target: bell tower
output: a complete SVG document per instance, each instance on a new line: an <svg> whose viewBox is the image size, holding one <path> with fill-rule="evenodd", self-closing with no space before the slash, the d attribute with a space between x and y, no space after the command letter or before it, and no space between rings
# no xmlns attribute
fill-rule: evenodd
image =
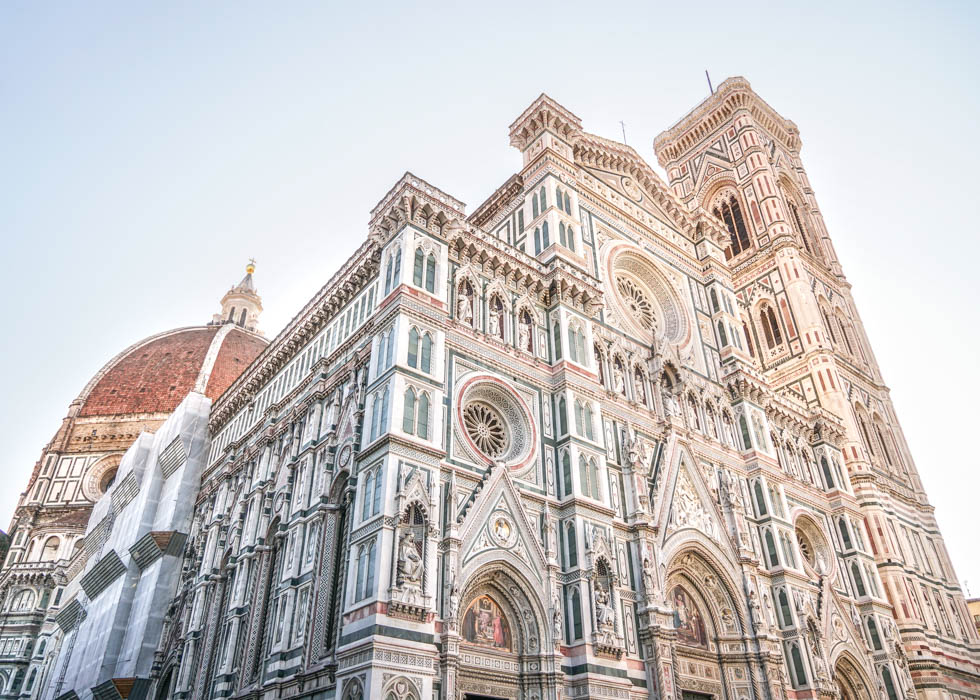
<svg viewBox="0 0 980 700"><path fill-rule="evenodd" d="M262 310L261 298L254 285L253 276L255 269L255 260L251 258L246 266L246 274L239 283L228 290L221 299L221 311L212 318L212 325L231 323L250 331L262 334L257 327L259 316Z"/></svg>

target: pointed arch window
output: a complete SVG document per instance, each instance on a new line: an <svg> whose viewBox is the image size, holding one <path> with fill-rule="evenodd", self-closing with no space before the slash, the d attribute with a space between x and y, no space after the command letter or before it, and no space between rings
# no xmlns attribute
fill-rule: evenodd
<svg viewBox="0 0 980 700"><path fill-rule="evenodd" d="M883 650L880 636L873 616L869 616L867 619L867 626L873 649L879 651Z"/></svg>
<svg viewBox="0 0 980 700"><path fill-rule="evenodd" d="M774 348L782 343L782 339L780 327L776 316L771 306L765 304L760 311L760 319L768 348Z"/></svg>
<svg viewBox="0 0 980 700"><path fill-rule="evenodd" d="M415 431L416 403L416 393L413 388L409 387L404 394L403 424L402 429L406 434L413 435Z"/></svg>
<svg viewBox="0 0 980 700"><path fill-rule="evenodd" d="M844 549L847 550L853 549L853 546L846 520L843 517L838 519L838 527Z"/></svg>
<svg viewBox="0 0 980 700"><path fill-rule="evenodd" d="M540 199L541 211L544 212L547 208L546 187L542 185L539 192L540 194Z"/></svg>
<svg viewBox="0 0 980 700"><path fill-rule="evenodd" d="M571 638L569 641L577 640L582 638L582 616L580 594L578 587L576 586L572 589L571 600L571 619L570 634Z"/></svg>
<svg viewBox="0 0 980 700"><path fill-rule="evenodd" d="M431 369L432 338L430 333L425 333L422 338L421 345L420 370L425 373L430 373Z"/></svg>
<svg viewBox="0 0 980 700"><path fill-rule="evenodd" d="M892 466L893 464L890 451L887 443L880 427L876 421L873 426L879 443L888 466Z"/></svg>
<svg viewBox="0 0 980 700"><path fill-rule="evenodd" d="M566 400L564 396L560 396L558 402L558 419L559 435L565 435L568 431L568 421Z"/></svg>
<svg viewBox="0 0 980 700"><path fill-rule="evenodd" d="M821 466L826 488L828 491L836 487L826 457L822 456L820 460Z"/></svg>
<svg viewBox="0 0 980 700"><path fill-rule="evenodd" d="M413 368L418 368L418 362L420 334L417 328L411 327L409 334L409 343L407 359L408 365Z"/></svg>
<svg viewBox="0 0 980 700"><path fill-rule="evenodd" d="M562 474L563 496L566 497L572 495L573 491L570 456L567 450L562 453Z"/></svg>
<svg viewBox="0 0 980 700"><path fill-rule="evenodd" d="M540 227L536 227L534 234L534 241L535 255L539 255L542 249L541 242L541 238Z"/></svg>
<svg viewBox="0 0 980 700"><path fill-rule="evenodd" d="M856 562L852 562L851 567L851 571L855 586L857 595L858 597L862 597L866 596L866 591L862 575Z"/></svg>
<svg viewBox="0 0 980 700"><path fill-rule="evenodd" d="M394 259L393 255L389 255L388 258L386 267L384 291L386 296L391 290L393 267L393 263Z"/></svg>
<svg viewBox="0 0 980 700"><path fill-rule="evenodd" d="M790 655L792 663L793 679L797 687L801 687L807 685L807 678L803 661L798 643L792 643L790 647L791 649Z"/></svg>
<svg viewBox="0 0 980 700"><path fill-rule="evenodd" d="M566 238L566 231L564 223L560 221L559 226L559 241L562 246L567 247Z"/></svg>
<svg viewBox="0 0 980 700"><path fill-rule="evenodd" d="M590 474L587 461L584 456L579 456L579 469L580 487L581 491L584 496L591 497L592 493L590 481Z"/></svg>
<svg viewBox="0 0 980 700"><path fill-rule="evenodd" d="M398 286L400 282L400 273L402 254L400 246L396 251L392 279L392 289Z"/></svg>
<svg viewBox="0 0 980 700"><path fill-rule="evenodd" d="M417 407L416 436L425 440L429 439L429 401L428 394L423 392L419 395Z"/></svg>
<svg viewBox="0 0 980 700"><path fill-rule="evenodd" d="M570 199L568 194L566 190L563 196L564 196L564 209L566 213L571 214Z"/></svg>
<svg viewBox="0 0 980 700"><path fill-rule="evenodd" d="M724 348L728 346L728 340L724 325L720 319L717 323L717 328L719 337L720 347Z"/></svg>
<svg viewBox="0 0 980 700"><path fill-rule="evenodd" d="M593 415L591 405L588 401L584 404L583 419L585 430L584 434L587 439L594 441L595 437L593 427Z"/></svg>
<svg viewBox="0 0 980 700"><path fill-rule="evenodd" d="M714 215L725 222L730 235L730 246L726 250L726 258L729 259L740 254L749 248L751 244L739 203L735 196L731 195L727 200L723 199L717 204L713 211Z"/></svg>
<svg viewBox="0 0 980 700"><path fill-rule="evenodd" d="M556 205L560 212L563 208L562 191L560 187L556 187Z"/></svg>
<svg viewBox="0 0 980 700"><path fill-rule="evenodd" d="M716 291L713 287L709 293L711 303L713 312L718 313L720 310L717 294Z"/></svg>
<svg viewBox="0 0 980 700"><path fill-rule="evenodd" d="M549 232L549 228L548 221L546 220L542 222L541 230L542 228L542 249L547 249L550 245Z"/></svg>
<svg viewBox="0 0 980 700"><path fill-rule="evenodd" d="M750 356L754 358L755 356L754 348L748 326L744 321L742 325L744 335L745 335L747 346Z"/></svg>
<svg viewBox="0 0 980 700"><path fill-rule="evenodd" d="M578 565L577 556L577 549L576 530L573 522L569 522L566 527L566 541L568 553L568 567L570 568Z"/></svg>
<svg viewBox="0 0 980 700"><path fill-rule="evenodd" d="M424 270L424 264L425 254L421 247L418 247L415 252L414 261L413 284L417 287L421 288L423 286Z"/></svg>
<svg viewBox="0 0 980 700"><path fill-rule="evenodd" d="M580 436L584 434L584 413L582 401L576 400L574 405L575 415L575 428L576 434L580 435Z"/></svg>
<svg viewBox="0 0 980 700"><path fill-rule="evenodd" d="M567 236L567 246L570 251L575 252L575 244L574 235L575 235L573 227L569 225L566 230Z"/></svg>
<svg viewBox="0 0 980 700"><path fill-rule="evenodd" d="M425 284L424 286L427 292L434 293L435 280L436 262L435 256L431 253L426 257L426 265Z"/></svg>
<svg viewBox="0 0 980 700"><path fill-rule="evenodd" d="M234 322L235 308L236 307L231 307L228 318L227 320L230 322Z"/></svg>
<svg viewBox="0 0 980 700"><path fill-rule="evenodd" d="M780 589L777 597L782 625L783 627L787 627L791 626L793 622L792 613L789 605L787 593L785 589Z"/></svg>
<svg viewBox="0 0 980 700"><path fill-rule="evenodd" d="M769 529L766 529L764 535L766 546L766 553L769 567L773 568L779 565L779 560L778 553L772 533Z"/></svg>
<svg viewBox="0 0 980 700"><path fill-rule="evenodd" d="M532 195L532 218L536 218L539 214L539 205L537 192Z"/></svg>
<svg viewBox="0 0 980 700"><path fill-rule="evenodd" d="M560 328L560 324L556 321L553 326L553 336L555 356L555 360L558 361L562 359L562 338Z"/></svg>
<svg viewBox="0 0 980 700"><path fill-rule="evenodd" d="M764 493L761 482L757 480L754 484L754 491L756 500L758 516L761 517L767 515L767 510Z"/></svg>

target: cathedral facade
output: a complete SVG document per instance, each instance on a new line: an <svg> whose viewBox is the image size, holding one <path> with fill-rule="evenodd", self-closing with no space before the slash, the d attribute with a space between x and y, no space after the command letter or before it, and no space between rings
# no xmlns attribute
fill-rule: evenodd
<svg viewBox="0 0 980 700"><path fill-rule="evenodd" d="M543 94L509 128L524 165L469 216L459 200L407 172L373 209L366 241L215 403L193 390L152 439L142 436L120 460L120 476L87 520L82 561L58 612L57 655L47 682L32 692L47 699L281 697L406 700L603 698L681 700L980 698L980 643L800 158L799 130L756 95L744 79L733 77L653 144L666 182L630 147L585 132L578 117Z"/></svg>

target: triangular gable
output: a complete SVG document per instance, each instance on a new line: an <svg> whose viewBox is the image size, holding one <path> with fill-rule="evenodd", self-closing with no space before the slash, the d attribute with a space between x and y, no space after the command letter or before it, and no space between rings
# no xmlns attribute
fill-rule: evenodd
<svg viewBox="0 0 980 700"><path fill-rule="evenodd" d="M489 552L496 552L502 558L511 558L516 566L519 561L520 567L530 580L544 582L543 575L547 568L545 555L535 527L522 506L520 496L506 467L496 466L470 508L465 513L460 531L460 570L464 571L479 558Z"/></svg>
<svg viewBox="0 0 980 700"><path fill-rule="evenodd" d="M722 533L725 531L709 493L695 467L689 454L682 450L678 458L670 495L664 502L666 506L660 517L664 527L664 541L678 531L690 528L696 529L717 542L723 542Z"/></svg>
<svg viewBox="0 0 980 700"><path fill-rule="evenodd" d="M676 217L667 212L645 188L630 177L631 187L636 189L631 193L626 191L623 182L623 176L619 173L606 171L587 166L583 166L587 172L625 198L632 201L639 201L640 206L646 209L653 215L678 231L683 230ZM640 194L639 199L634 195Z"/></svg>

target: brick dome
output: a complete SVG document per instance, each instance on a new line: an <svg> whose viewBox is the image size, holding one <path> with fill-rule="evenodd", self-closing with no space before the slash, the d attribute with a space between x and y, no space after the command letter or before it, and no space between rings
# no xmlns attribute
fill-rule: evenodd
<svg viewBox="0 0 980 700"><path fill-rule="evenodd" d="M231 324L182 328L154 335L128 348L110 361L88 384L78 399L82 403L77 416L83 417L172 412L189 392L196 389L216 400L266 346L268 341L258 335Z"/></svg>

